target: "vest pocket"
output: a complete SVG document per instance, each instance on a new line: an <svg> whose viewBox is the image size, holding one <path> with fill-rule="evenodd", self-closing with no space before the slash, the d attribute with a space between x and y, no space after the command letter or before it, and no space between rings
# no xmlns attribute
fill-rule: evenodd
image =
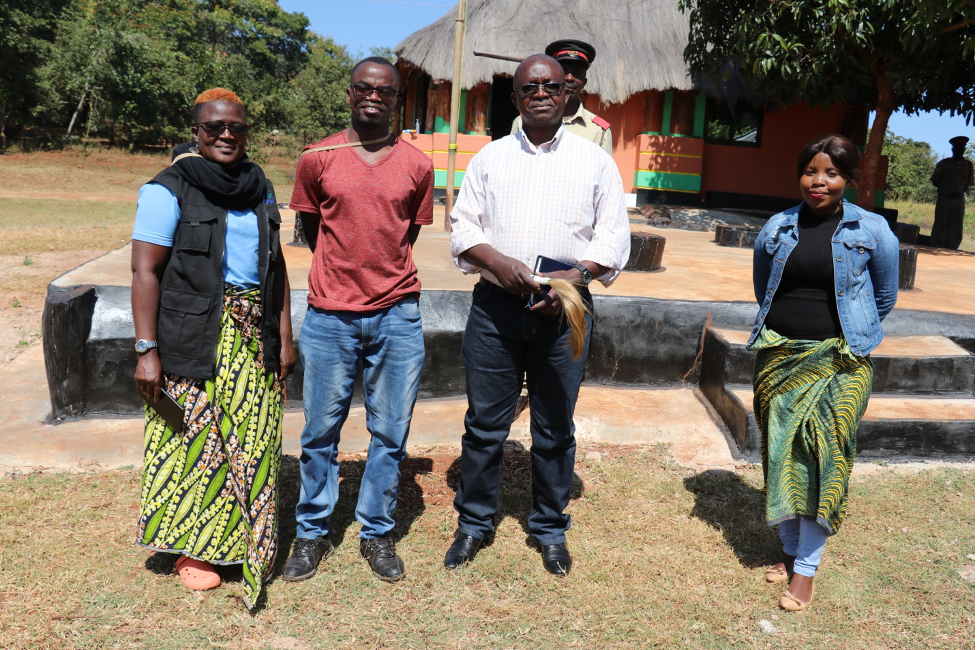
<svg viewBox="0 0 977 650"><path fill-rule="evenodd" d="M185 358L198 358L203 344L202 337L208 317L207 313L211 303L211 295L188 291L164 288L162 292L158 321L158 334L161 349L164 353Z"/></svg>
<svg viewBox="0 0 977 650"><path fill-rule="evenodd" d="M211 219L190 221L183 222L182 226L182 235L179 247L180 250L196 252L208 252L211 247L212 234L217 222L216 217Z"/></svg>

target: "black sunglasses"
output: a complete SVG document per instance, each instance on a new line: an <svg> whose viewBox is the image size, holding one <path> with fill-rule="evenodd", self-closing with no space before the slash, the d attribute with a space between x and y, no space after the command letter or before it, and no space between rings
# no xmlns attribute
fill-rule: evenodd
<svg viewBox="0 0 977 650"><path fill-rule="evenodd" d="M538 88L542 88L546 94L553 96L559 95L565 87L565 82L549 82L547 83L530 83L519 86L520 93L524 96L530 96L535 94L538 92Z"/></svg>
<svg viewBox="0 0 977 650"><path fill-rule="evenodd" d="M354 95L359 98L365 98L370 96L376 92L382 100L390 100L397 96L398 91L392 87L388 86L374 87L364 83L358 83L350 87Z"/></svg>
<svg viewBox="0 0 977 650"><path fill-rule="evenodd" d="M250 128L250 125L234 122L230 123L226 123L222 121L210 121L194 124L193 126L202 127L208 135L215 136L223 134L225 130L229 130L233 134L247 134Z"/></svg>

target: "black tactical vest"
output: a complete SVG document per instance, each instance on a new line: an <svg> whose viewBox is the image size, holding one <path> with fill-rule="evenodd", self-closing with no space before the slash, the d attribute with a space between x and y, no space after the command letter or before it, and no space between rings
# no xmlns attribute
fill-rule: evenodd
<svg viewBox="0 0 977 650"><path fill-rule="evenodd" d="M202 192L188 184L186 180L171 168L167 168L151 180L166 187L178 198L181 215L175 234L170 256L162 276L157 332L159 354L164 372L201 379L213 378L223 299L223 261L227 210L211 203ZM277 372L281 345L279 327L280 296L274 296L276 259L281 253L279 235L280 217L272 184L266 180L267 190L264 201L252 207L258 216L260 292L263 316L261 331L265 371Z"/></svg>

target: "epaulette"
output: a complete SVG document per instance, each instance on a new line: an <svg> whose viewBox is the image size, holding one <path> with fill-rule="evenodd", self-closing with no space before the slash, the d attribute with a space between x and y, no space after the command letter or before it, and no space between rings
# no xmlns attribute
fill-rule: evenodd
<svg viewBox="0 0 977 650"><path fill-rule="evenodd" d="M591 119L592 122L604 130L610 129L610 123L605 120L599 116L593 115Z"/></svg>

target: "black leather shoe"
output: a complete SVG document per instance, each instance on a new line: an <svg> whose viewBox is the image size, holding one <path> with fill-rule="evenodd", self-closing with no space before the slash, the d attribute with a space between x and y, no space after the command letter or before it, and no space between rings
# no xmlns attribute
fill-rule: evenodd
<svg viewBox="0 0 977 650"><path fill-rule="evenodd" d="M483 540L472 536L456 532L455 539L447 551L444 562L444 566L449 569L454 569L461 565L472 561L476 553L482 544Z"/></svg>
<svg viewBox="0 0 977 650"><path fill-rule="evenodd" d="M314 576L321 561L330 557L334 551L334 547L327 537L323 536L312 540L297 537L294 542L291 554L286 563L281 576L284 581L300 581L308 579Z"/></svg>
<svg viewBox="0 0 977 650"><path fill-rule="evenodd" d="M564 543L559 544L545 545L541 545L541 552L544 566L549 573L562 577L568 575L571 569L572 563L572 559Z"/></svg>
<svg viewBox="0 0 977 650"><path fill-rule="evenodd" d="M389 537L371 539L360 539L360 553L363 558L367 559L374 574L380 579L387 582L395 582L405 577L405 566L402 560L396 554L393 540Z"/></svg>

